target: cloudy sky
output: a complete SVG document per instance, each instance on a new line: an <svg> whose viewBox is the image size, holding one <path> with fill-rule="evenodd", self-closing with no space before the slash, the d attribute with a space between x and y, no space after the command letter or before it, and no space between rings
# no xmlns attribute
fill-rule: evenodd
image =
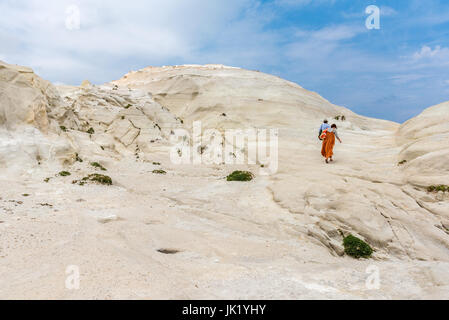
<svg viewBox="0 0 449 320"><path fill-rule="evenodd" d="M402 122L422 111L426 107L449 100L449 0L393 0L385 1L367 0L91 0L0 0L0 61L30 66L43 77L54 82L78 85L85 79L97 84L120 78L127 72L148 66L215 63L241 67L271 73L295 82L308 89L317 92L332 102L349 108L360 114ZM367 29L365 23L368 16L365 11L370 4L380 8L380 29Z"/></svg>

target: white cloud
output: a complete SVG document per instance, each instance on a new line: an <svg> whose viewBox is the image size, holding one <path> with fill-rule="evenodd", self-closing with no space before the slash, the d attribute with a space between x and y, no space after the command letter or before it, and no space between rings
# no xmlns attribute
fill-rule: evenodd
<svg viewBox="0 0 449 320"><path fill-rule="evenodd" d="M449 59L449 48L443 48L440 46L436 46L433 50L432 48L427 46L423 46L420 51L418 51L413 54L413 59L415 60L428 59Z"/></svg>
<svg viewBox="0 0 449 320"><path fill-rule="evenodd" d="M69 82L71 79L55 79L55 76L70 73L79 78L81 73L89 69L89 75L100 75L101 81L117 73L117 64L126 61L140 61L143 66L181 59L192 59L218 37L227 37L234 22L244 23L243 28L257 32L257 28L251 25L254 21L247 22L240 15L256 2L252 0L210 0L206 1L200 0L181 1L175 0L136 0L130 1L110 0L106 1L70 0L48 1L30 0L0 1L0 10L2 17L0 24L0 52L9 62L30 65L36 69L46 70L46 74L55 80ZM81 21L80 30L69 30L65 27L67 16L66 9L74 3L79 7ZM221 41L227 41L233 39L217 39ZM61 68L68 70L62 74Z"/></svg>
<svg viewBox="0 0 449 320"><path fill-rule="evenodd" d="M390 16L394 16L398 14L398 13L394 8L387 6L380 6L381 16L386 17Z"/></svg>
<svg viewBox="0 0 449 320"><path fill-rule="evenodd" d="M402 74L400 75L396 75L389 78L396 84L404 84L415 81L420 80L421 80L428 77L427 75L421 74Z"/></svg>

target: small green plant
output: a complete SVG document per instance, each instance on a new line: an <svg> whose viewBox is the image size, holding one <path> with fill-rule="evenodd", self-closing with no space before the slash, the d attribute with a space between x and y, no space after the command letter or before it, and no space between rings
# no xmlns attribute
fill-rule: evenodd
<svg viewBox="0 0 449 320"><path fill-rule="evenodd" d="M26 194L26 193L21 196L25 197L29 197L30 195L31 194Z"/></svg>
<svg viewBox="0 0 449 320"><path fill-rule="evenodd" d="M81 186L84 186L86 182L85 181L81 181L75 180L71 182L73 183L71 184L77 184Z"/></svg>
<svg viewBox="0 0 449 320"><path fill-rule="evenodd" d="M49 182L51 178L48 178L44 179L45 184L46 183L50 183Z"/></svg>
<svg viewBox="0 0 449 320"><path fill-rule="evenodd" d="M344 121L346 121L346 117L343 115L342 117L341 115L341 120Z"/></svg>
<svg viewBox="0 0 449 320"><path fill-rule="evenodd" d="M162 170L155 170L151 173L155 174L159 174L163 175L167 174L166 171Z"/></svg>
<svg viewBox="0 0 449 320"><path fill-rule="evenodd" d="M350 235L346 237L345 237L343 241L344 248L346 254L357 259L362 258L368 258L372 256L373 250L367 243L360 239L354 236Z"/></svg>
<svg viewBox="0 0 449 320"><path fill-rule="evenodd" d="M340 116L336 116L334 119L338 121L340 120Z"/></svg>
<svg viewBox="0 0 449 320"><path fill-rule="evenodd" d="M79 156L78 152L77 154L76 152L76 162L78 162L82 163L83 161Z"/></svg>
<svg viewBox="0 0 449 320"><path fill-rule="evenodd" d="M235 171L227 177L227 181L250 181L254 179L254 175L250 172L244 171Z"/></svg>
<svg viewBox="0 0 449 320"><path fill-rule="evenodd" d="M67 132L68 131L66 127L64 126L60 126L60 128L63 132Z"/></svg>
<svg viewBox="0 0 449 320"><path fill-rule="evenodd" d="M107 171L107 169L102 166L102 165L97 162L92 162L91 165L92 166L99 169L103 171Z"/></svg>
<svg viewBox="0 0 449 320"><path fill-rule="evenodd" d="M407 160L403 160L398 163L399 166L403 165L407 163Z"/></svg>
<svg viewBox="0 0 449 320"><path fill-rule="evenodd" d="M91 127L87 132L89 134L91 134L89 135L95 134L95 130Z"/></svg>
<svg viewBox="0 0 449 320"><path fill-rule="evenodd" d="M82 179L82 182L88 182L86 181L96 182L105 185L111 185L113 184L112 180L109 176L98 174L94 173L96 174L91 174L88 176Z"/></svg>
<svg viewBox="0 0 449 320"><path fill-rule="evenodd" d="M431 185L433 186L429 186L427 189L428 192L449 192L449 186L445 185Z"/></svg>
<svg viewBox="0 0 449 320"><path fill-rule="evenodd" d="M160 166L162 164L158 162L153 162L153 165L158 166Z"/></svg>
<svg viewBox="0 0 449 320"><path fill-rule="evenodd" d="M123 108L128 109L133 106L130 104L129 104Z"/></svg>
<svg viewBox="0 0 449 320"><path fill-rule="evenodd" d="M65 177L69 176L72 174L70 172L66 171L61 171L59 174L60 176Z"/></svg>

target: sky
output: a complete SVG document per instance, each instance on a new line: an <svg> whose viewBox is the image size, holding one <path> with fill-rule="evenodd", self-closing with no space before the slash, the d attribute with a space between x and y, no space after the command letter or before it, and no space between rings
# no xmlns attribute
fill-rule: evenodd
<svg viewBox="0 0 449 320"><path fill-rule="evenodd" d="M387 1L365 0L99 0L0 0L0 60L13 64L30 66L42 77L56 83L78 85L85 79L98 84L121 78L126 73L149 66L193 64L222 64L270 73L294 82L309 90L317 92L332 103L346 107L362 115L402 122L418 114L427 107L449 100L449 0L391 0ZM379 8L379 29L367 29L366 20L372 15L365 10L373 5Z"/></svg>

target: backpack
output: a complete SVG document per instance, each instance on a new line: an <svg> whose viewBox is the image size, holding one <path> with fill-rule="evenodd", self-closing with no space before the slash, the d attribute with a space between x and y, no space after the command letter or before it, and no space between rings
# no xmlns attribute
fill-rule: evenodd
<svg viewBox="0 0 449 320"><path fill-rule="evenodd" d="M326 129L321 133L320 138L320 140L324 140L325 139L327 135L328 129Z"/></svg>

